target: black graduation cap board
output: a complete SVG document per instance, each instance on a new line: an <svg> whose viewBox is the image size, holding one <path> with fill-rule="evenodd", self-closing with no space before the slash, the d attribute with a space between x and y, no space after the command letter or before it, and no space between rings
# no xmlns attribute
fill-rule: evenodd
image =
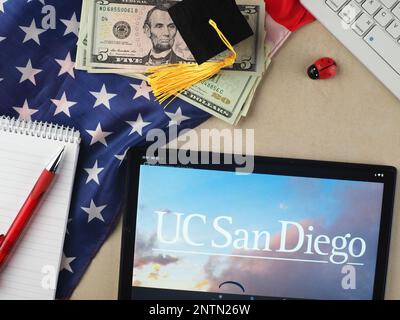
<svg viewBox="0 0 400 320"><path fill-rule="evenodd" d="M226 38L233 46L250 37L254 34L247 21L240 11L235 0L185 0L173 6L168 10L176 26L198 64L204 63L227 49L226 45L222 42L220 37L214 29L210 26L209 21L211 19L215 22L219 29Z"/></svg>

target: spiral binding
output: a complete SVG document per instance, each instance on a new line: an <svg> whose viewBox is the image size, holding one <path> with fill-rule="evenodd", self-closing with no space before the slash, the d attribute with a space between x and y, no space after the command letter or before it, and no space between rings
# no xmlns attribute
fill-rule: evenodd
<svg viewBox="0 0 400 320"><path fill-rule="evenodd" d="M35 136L39 138L75 143L79 144L81 140L79 131L77 131L73 128L58 125L45 122L37 122L39 121L30 122L23 120L2 116L0 119L0 131L14 133L18 134L25 135Z"/></svg>

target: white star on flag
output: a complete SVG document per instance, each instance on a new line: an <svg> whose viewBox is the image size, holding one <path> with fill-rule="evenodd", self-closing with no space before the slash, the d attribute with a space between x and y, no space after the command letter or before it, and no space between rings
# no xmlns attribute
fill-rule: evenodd
<svg viewBox="0 0 400 320"><path fill-rule="evenodd" d="M7 38L5 37L1 37L0 35L0 42L1 42Z"/></svg>
<svg viewBox="0 0 400 320"><path fill-rule="evenodd" d="M33 68L32 65L31 60L29 59L27 64L26 67L16 67L22 74L21 78L19 83L21 83L25 81L25 80L29 80L35 85L36 85L35 76L37 74L41 72L42 72L42 70Z"/></svg>
<svg viewBox="0 0 400 320"><path fill-rule="evenodd" d="M70 109L73 106L77 104L77 102L68 101L66 95L66 94L64 91L60 100L55 99L51 99L54 105L55 104L57 108L56 109L54 115L56 115L60 113L64 113L69 117L71 117L69 108Z"/></svg>
<svg viewBox="0 0 400 320"><path fill-rule="evenodd" d="M127 122L132 128L131 133L130 131L129 136L135 133L136 131L141 137L143 133L143 129L147 126L151 124L151 122L146 122L144 121L140 113L136 121L127 121Z"/></svg>
<svg viewBox="0 0 400 320"><path fill-rule="evenodd" d="M99 185L100 185L98 175L105 169L103 168L99 168L98 165L98 161L96 161L93 167L94 168L85 168L84 170L88 173L88 177L86 183L87 184L91 181L93 180L95 182Z"/></svg>
<svg viewBox="0 0 400 320"><path fill-rule="evenodd" d="M172 113L166 112L166 114L171 120L169 123L169 127L174 126L180 126L182 122L183 122L190 119L190 117L187 117L182 114L182 111L179 107L176 113Z"/></svg>
<svg viewBox="0 0 400 320"><path fill-rule="evenodd" d="M94 202L92 199L89 208L82 207L80 208L88 214L88 222L89 224L92 220L97 219L101 220L102 222L106 222L105 221L101 213L107 206L108 205L99 206L97 207Z"/></svg>
<svg viewBox="0 0 400 320"><path fill-rule="evenodd" d="M131 84L132 88L136 91L134 98L133 96L133 100L134 100L140 97L143 97L150 101L150 94L152 91L151 87L149 86L148 85L146 81L141 81L143 82L139 85Z"/></svg>
<svg viewBox="0 0 400 320"><path fill-rule="evenodd" d="M115 155L114 157L120 161L120 165L118 166L120 166L126 157L128 150L128 148L123 154L119 155Z"/></svg>
<svg viewBox="0 0 400 320"><path fill-rule="evenodd" d="M64 33L64 36L69 35L67 34L74 33L77 37L79 33L79 26L80 24L78 20L77 22L76 14L74 13L70 20L66 19L60 19L60 20L66 27L66 29Z"/></svg>
<svg viewBox="0 0 400 320"><path fill-rule="evenodd" d="M21 28L25 33L25 37L23 41L23 43L28 42L26 41L32 40L36 42L36 43L40 45L39 35L45 32L46 30L39 28L37 28L35 20L33 19L30 26L28 27L24 26L20 26L20 30Z"/></svg>
<svg viewBox="0 0 400 320"><path fill-rule="evenodd" d="M9 0L0 0L0 12L3 12L4 14L4 3L8 1Z"/></svg>
<svg viewBox="0 0 400 320"><path fill-rule="evenodd" d="M31 109L28 104L27 100L26 99L22 107L13 107L13 108L19 115L19 119L27 121L32 121L31 116L37 112L39 111L35 109Z"/></svg>
<svg viewBox="0 0 400 320"><path fill-rule="evenodd" d="M66 270L72 273L73 273L73 271L70 264L77 258L75 257L68 257L63 253L62 261L61 262L60 271Z"/></svg>
<svg viewBox="0 0 400 320"><path fill-rule="evenodd" d="M110 104L110 100L116 96L118 96L116 94L108 93L106 87L104 83L100 91L101 92L90 92L96 99L96 101L93 108L95 108L99 106L104 105L107 109L111 110Z"/></svg>
<svg viewBox="0 0 400 320"><path fill-rule="evenodd" d="M107 147L106 137L114 133L110 132L108 132L102 131L102 130L100 122L97 126L96 130L86 130L88 134L92 136L91 142L91 146L98 142L102 143L103 145Z"/></svg>
<svg viewBox="0 0 400 320"><path fill-rule="evenodd" d="M68 53L64 60L60 59L55 59L55 60L61 67L60 71L58 75L59 76L63 75L63 74L67 73L73 78L75 78L74 71L75 63L71 58L70 52L68 52Z"/></svg>

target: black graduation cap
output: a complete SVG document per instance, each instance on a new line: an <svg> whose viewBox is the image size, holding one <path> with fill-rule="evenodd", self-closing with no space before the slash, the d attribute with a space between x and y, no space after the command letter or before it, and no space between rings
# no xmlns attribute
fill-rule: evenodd
<svg viewBox="0 0 400 320"><path fill-rule="evenodd" d="M229 42L234 45L250 37L254 34L247 21L240 11L235 0L184 0L169 8L170 15L180 33L198 64L201 64L205 62L228 49L215 30L208 24L211 18L217 25Z"/></svg>

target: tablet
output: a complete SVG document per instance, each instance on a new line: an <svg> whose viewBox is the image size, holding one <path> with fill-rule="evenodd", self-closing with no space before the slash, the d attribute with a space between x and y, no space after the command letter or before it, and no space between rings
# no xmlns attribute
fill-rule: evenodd
<svg viewBox="0 0 400 320"><path fill-rule="evenodd" d="M187 160L180 162L176 150L167 150L150 158L144 149L133 149L129 152L126 199L123 227L119 297L123 299L213 300L218 299L334 299L367 300L384 298L395 188L396 168L383 166L258 157L254 157L254 170L250 174L237 173L237 165L224 162L230 155L191 152L191 165Z"/></svg>

